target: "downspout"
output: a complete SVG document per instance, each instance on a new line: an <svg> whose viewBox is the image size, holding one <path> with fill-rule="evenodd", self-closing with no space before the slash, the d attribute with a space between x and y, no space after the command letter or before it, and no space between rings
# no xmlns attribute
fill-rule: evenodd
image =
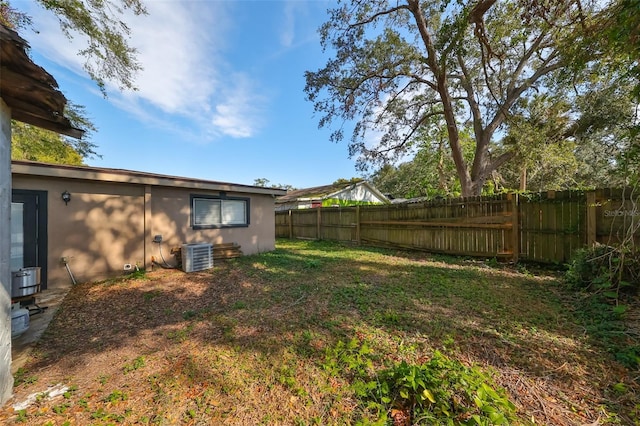
<svg viewBox="0 0 640 426"><path fill-rule="evenodd" d="M145 185L144 194L144 219L143 228L143 252L144 254L143 267L148 271L152 270L153 266L152 252L151 248L152 244L152 209L151 205L152 199L152 189L151 185Z"/></svg>

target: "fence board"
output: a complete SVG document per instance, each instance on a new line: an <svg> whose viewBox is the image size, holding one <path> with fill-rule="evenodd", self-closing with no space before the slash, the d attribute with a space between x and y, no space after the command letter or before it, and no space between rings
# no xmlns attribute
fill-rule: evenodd
<svg viewBox="0 0 640 426"><path fill-rule="evenodd" d="M412 204L329 208L276 212L276 237L284 238L323 239L366 243L372 245L420 250L438 253L486 257L498 257L548 263L566 263L575 250L588 244L592 234L594 242L609 244L620 242L630 227L637 229L633 239L636 245L640 245L640 198L628 189L588 191L564 191L525 195L505 194L489 197L475 197L441 200Z"/></svg>

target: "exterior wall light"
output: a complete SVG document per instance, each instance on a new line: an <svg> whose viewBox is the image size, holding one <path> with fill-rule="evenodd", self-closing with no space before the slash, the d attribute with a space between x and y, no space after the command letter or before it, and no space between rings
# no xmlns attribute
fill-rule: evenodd
<svg viewBox="0 0 640 426"><path fill-rule="evenodd" d="M64 204L67 205L69 201L70 203L71 198L71 194L67 191L65 190L61 195L62 200L66 203Z"/></svg>

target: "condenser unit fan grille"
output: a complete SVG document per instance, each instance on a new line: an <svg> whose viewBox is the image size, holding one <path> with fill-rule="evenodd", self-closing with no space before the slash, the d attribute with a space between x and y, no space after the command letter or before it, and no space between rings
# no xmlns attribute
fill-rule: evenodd
<svg viewBox="0 0 640 426"><path fill-rule="evenodd" d="M182 244L182 263L184 272L195 272L213 268L213 249L212 244Z"/></svg>

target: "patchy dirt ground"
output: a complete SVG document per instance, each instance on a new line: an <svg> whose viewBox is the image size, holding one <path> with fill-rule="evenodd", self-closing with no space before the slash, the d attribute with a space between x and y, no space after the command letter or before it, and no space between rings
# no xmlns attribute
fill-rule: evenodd
<svg viewBox="0 0 640 426"><path fill-rule="evenodd" d="M367 251L310 243L291 243L273 253L218 263L215 270L190 274L165 270L155 271L142 278L82 284L73 288L27 363L16 376L13 400L0 411L0 422L7 424L59 425L68 424L352 424L363 419L374 420L354 396L346 379L327 376L322 366L325 351L339 339L355 337L372 342L373 350L381 354L380 361L425 359L435 349L444 349L465 363L495 371L496 382L504 387L517 407L520 424L594 425L607 423L639 424L638 373L623 368L576 324L567 301L560 297L556 279L421 255L386 251ZM33 402L23 409L13 405L29 400Z"/></svg>

